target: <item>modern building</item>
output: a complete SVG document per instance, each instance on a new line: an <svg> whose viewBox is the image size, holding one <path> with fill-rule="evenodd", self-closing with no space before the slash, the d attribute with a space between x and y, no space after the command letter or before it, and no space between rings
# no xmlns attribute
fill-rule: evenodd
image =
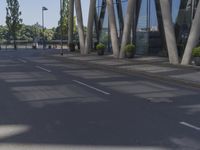
<svg viewBox="0 0 200 150"><path fill-rule="evenodd" d="M191 57L191 49L196 46L199 42L200 31L199 31L197 26L200 26L200 16L198 12L200 8L199 0L90 0L91 3L95 1L97 6L90 5L90 9L89 11L90 15L93 19L89 18L88 26L93 24L93 33L89 40L89 47L95 47L95 43L104 43L107 47L108 51L113 52L116 57L121 57L122 46L128 43L132 43L136 45L136 53L140 55L168 55L170 63L176 64L180 62L178 59L182 57L187 57L189 61ZM81 20L81 7L76 7L81 4L81 0L75 0L75 4L76 12L80 14L76 16L79 30L80 39L83 23ZM187 42L189 37L193 37L191 29L195 31L196 42ZM188 53L183 56L186 47L188 46ZM82 41L88 40L87 37L83 37ZM82 42L83 47L84 46L85 42ZM188 62L182 64L186 64L190 62Z"/></svg>
<svg viewBox="0 0 200 150"><path fill-rule="evenodd" d="M137 0L137 7L135 20L135 24L132 24L133 34L132 32L131 40L136 44L137 48L137 54L151 54L155 55L162 51L161 50L165 49L166 44L163 42L165 41L164 37L162 20L161 11L159 5L159 0ZM171 12L173 20L174 25L176 30L176 38L179 50L181 56L183 48L186 44L190 29L192 21L197 5L197 0L179 0L173 1L171 0ZM108 18L108 14L106 8L106 0L98 0L96 6L97 15L96 24L96 28L97 41L105 43L110 50L109 29ZM124 18L126 11L128 0L113 0L117 26L118 38L121 40L123 32Z"/></svg>

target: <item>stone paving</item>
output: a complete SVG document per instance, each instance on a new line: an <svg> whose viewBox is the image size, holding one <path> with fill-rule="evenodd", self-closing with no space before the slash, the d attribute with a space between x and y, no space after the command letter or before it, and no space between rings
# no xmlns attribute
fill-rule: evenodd
<svg viewBox="0 0 200 150"><path fill-rule="evenodd" d="M200 85L200 71L192 73L181 74L179 75L174 75L170 77L178 78L191 81L196 82L198 82Z"/></svg>
<svg viewBox="0 0 200 150"><path fill-rule="evenodd" d="M175 71L179 69L168 67L164 67L152 65L144 64L146 65L142 64L143 65L138 64L140 65L133 65L123 66L119 67L121 68L129 70L134 70L143 71L151 73L157 73L164 72Z"/></svg>
<svg viewBox="0 0 200 150"><path fill-rule="evenodd" d="M174 88L159 84L151 82L146 81L142 81L138 80L139 81L131 81L133 82L127 81L118 81L100 82L99 84L107 87L118 92L122 92L124 93L133 95L138 97L143 98L149 101L158 103L159 102L172 102L174 97L179 96L195 95L196 93L192 91L185 90L179 89L174 87Z"/></svg>
<svg viewBox="0 0 200 150"><path fill-rule="evenodd" d="M168 59L166 58L149 56L151 57L138 57L131 59L119 59L113 58L113 55L97 56L93 54L81 56L82 55L72 54L68 55L68 54L63 55L65 56L55 55L54 56L54 57L61 58L74 61L77 62L88 63L94 65L99 65L104 67L108 67L119 70L126 71L144 73L145 75L149 75L157 77L163 77L171 79L182 82L194 84L198 86L199 88L200 84L200 67L196 66L190 66L172 65L168 63Z"/></svg>

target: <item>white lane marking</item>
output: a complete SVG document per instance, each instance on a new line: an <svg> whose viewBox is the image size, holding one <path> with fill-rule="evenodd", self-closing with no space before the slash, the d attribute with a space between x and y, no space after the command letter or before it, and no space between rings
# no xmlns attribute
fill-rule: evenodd
<svg viewBox="0 0 200 150"><path fill-rule="evenodd" d="M200 127L195 126L186 122L180 122L180 124L190 128L194 129L198 131L200 131Z"/></svg>
<svg viewBox="0 0 200 150"><path fill-rule="evenodd" d="M52 71L39 66L34 66L37 68L43 70L47 72L51 72Z"/></svg>
<svg viewBox="0 0 200 150"><path fill-rule="evenodd" d="M110 93L104 91L94 87L82 82L75 80L72 81L75 82L81 85L85 86L89 88L97 91L106 95L110 95Z"/></svg>
<svg viewBox="0 0 200 150"><path fill-rule="evenodd" d="M27 63L27 61L22 59L18 59L20 62Z"/></svg>

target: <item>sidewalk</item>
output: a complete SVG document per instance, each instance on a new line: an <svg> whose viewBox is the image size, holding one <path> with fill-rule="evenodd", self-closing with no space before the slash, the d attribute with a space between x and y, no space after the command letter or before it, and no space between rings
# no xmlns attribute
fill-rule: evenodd
<svg viewBox="0 0 200 150"><path fill-rule="evenodd" d="M108 69L113 71L124 72L129 73L127 74L141 75L152 78L157 78L155 79L161 80L175 82L200 88L200 67L194 66L189 66L173 65L169 64L167 58L157 57L148 56L144 57L137 57L133 59L117 59L112 57L114 56L110 55L98 56L95 54L85 55L85 56L78 54L74 53L74 54L70 53L68 54L63 55L65 56L57 55L53 55L54 58L60 59L65 61L69 61L74 63L78 63L90 65L93 67L100 68Z"/></svg>

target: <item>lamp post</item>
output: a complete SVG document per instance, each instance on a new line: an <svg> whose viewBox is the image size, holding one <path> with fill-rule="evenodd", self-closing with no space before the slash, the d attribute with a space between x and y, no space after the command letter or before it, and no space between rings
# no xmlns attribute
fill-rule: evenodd
<svg viewBox="0 0 200 150"><path fill-rule="evenodd" d="M61 15L60 23L60 27L61 41L61 55L63 55L63 29L62 31L63 25L63 8L64 4L63 6L63 0L60 0L60 17Z"/></svg>
<svg viewBox="0 0 200 150"><path fill-rule="evenodd" d="M42 32L43 36L42 34L43 38L42 36L43 40L42 38L43 42L43 49L45 49L45 43L44 30L44 11L45 11L49 10L45 7L42 7L42 28L43 34Z"/></svg>

